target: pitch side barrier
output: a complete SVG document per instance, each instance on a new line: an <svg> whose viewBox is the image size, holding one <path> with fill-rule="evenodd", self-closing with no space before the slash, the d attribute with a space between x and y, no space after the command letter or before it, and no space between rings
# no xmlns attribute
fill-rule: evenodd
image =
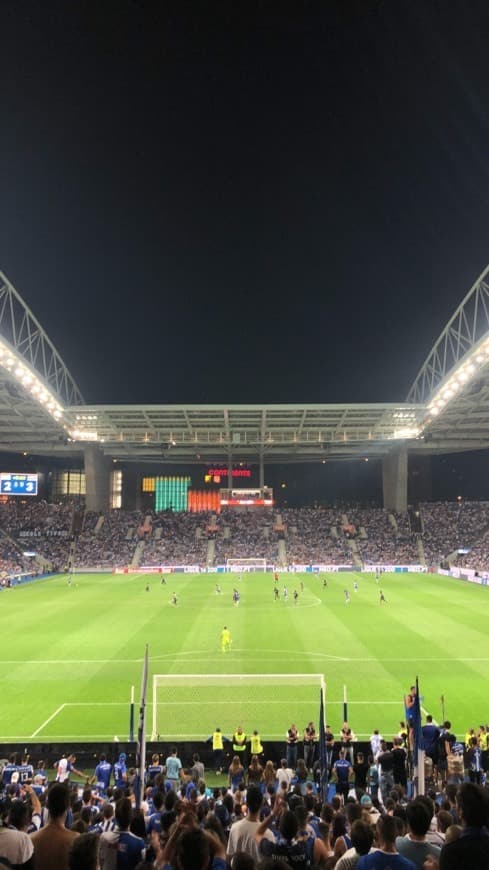
<svg viewBox="0 0 489 870"><path fill-rule="evenodd" d="M443 576L450 576L464 581L479 584L477 585L489 586L489 572L457 567L452 567L450 570L438 569L437 573Z"/></svg>
<svg viewBox="0 0 489 870"><path fill-rule="evenodd" d="M376 573L380 572L393 573L426 573L430 570L424 565L419 564L403 565L375 563L375 564L364 565L361 571L367 573Z"/></svg>
<svg viewBox="0 0 489 870"><path fill-rule="evenodd" d="M23 573L5 574L4 577L0 578L0 591L3 589L9 588L53 576L57 572L21 572Z"/></svg>
<svg viewBox="0 0 489 870"><path fill-rule="evenodd" d="M281 573L296 573L347 572L359 570L355 565L305 564L298 564L289 566L269 565L264 568L239 567L224 565L218 565L210 567L202 567L198 565L167 565L128 567L113 568L113 574L133 574L137 575L146 574L200 573L245 573L258 570L270 573L277 571Z"/></svg>

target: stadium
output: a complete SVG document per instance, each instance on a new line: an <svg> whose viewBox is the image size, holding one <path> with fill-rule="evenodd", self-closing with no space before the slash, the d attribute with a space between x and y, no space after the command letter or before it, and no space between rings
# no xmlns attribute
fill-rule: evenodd
<svg viewBox="0 0 489 870"><path fill-rule="evenodd" d="M375 729L392 736L405 718L403 698L416 677L421 681L422 713L441 723L448 714L458 735L486 720L485 672L489 658L485 613L487 604L489 503L472 502L408 504L408 458L489 447L489 266L473 285L437 339L404 402L372 405L166 406L98 406L84 401L75 381L44 330L7 277L2 274L0 292L1 449L11 465L1 473L2 613L7 641L0 727L6 756L20 745L30 754L55 756L74 749L86 762L118 743L134 754L141 685L146 682L144 739L162 753L172 742L211 757L209 739L217 726L230 738L239 722L250 735L256 729L276 762L280 759L288 726L317 720L320 689L325 689L326 717L337 735L347 717L358 741L366 741ZM379 460L382 472L383 508L280 508L266 474L276 463L316 463ZM206 488L193 488L192 469L206 469ZM25 472L25 457L36 457L43 472ZM221 649L221 626L229 626L232 642ZM7 625L23 625L23 631L10 634ZM104 631L108 612L113 630Z"/></svg>
<svg viewBox="0 0 489 870"><path fill-rule="evenodd" d="M0 716L0 868L42 870L489 870L489 721L487 705L489 557L489 388L488 141L487 5L451 2L167 3L142 0L32 3L7 0L0 9L2 106L0 229L0 618L3 643Z"/></svg>

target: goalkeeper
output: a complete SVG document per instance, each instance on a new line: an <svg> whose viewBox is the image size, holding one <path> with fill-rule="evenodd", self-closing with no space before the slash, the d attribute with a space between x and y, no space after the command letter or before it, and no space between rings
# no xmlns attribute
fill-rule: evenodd
<svg viewBox="0 0 489 870"><path fill-rule="evenodd" d="M221 648L223 653L229 651L232 643L231 633L227 626L224 626L221 633Z"/></svg>

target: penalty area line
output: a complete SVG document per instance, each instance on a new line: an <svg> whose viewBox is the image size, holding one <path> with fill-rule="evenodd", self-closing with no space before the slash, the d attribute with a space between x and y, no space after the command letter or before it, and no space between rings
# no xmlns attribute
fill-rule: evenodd
<svg viewBox="0 0 489 870"><path fill-rule="evenodd" d="M47 720L45 720L37 730L31 734L31 739L36 737L59 713L63 710L66 704L62 704Z"/></svg>

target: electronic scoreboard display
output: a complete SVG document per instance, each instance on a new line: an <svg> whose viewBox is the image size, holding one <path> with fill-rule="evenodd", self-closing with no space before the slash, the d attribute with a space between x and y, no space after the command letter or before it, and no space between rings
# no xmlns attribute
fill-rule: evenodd
<svg viewBox="0 0 489 870"><path fill-rule="evenodd" d="M34 473L8 473L2 472L0 475L0 494L16 496L36 496L38 492L38 475Z"/></svg>

